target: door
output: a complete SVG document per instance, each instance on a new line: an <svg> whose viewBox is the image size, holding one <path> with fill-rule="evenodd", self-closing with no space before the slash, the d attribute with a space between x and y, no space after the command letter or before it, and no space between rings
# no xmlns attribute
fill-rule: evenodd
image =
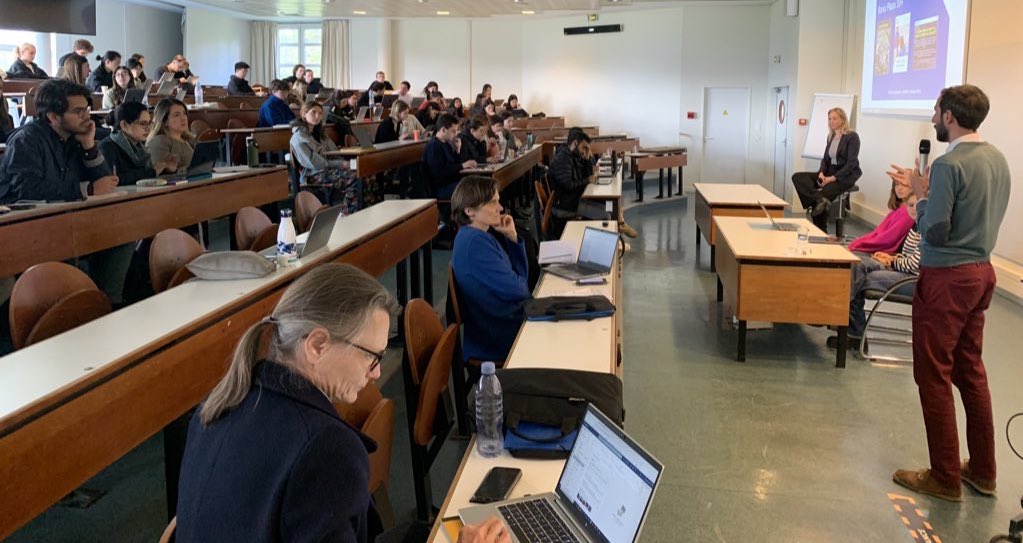
<svg viewBox="0 0 1023 543"><path fill-rule="evenodd" d="M750 87L707 87L705 91L703 154L701 170L701 182L738 183L746 183L746 165L748 154L750 95Z"/></svg>
<svg viewBox="0 0 1023 543"><path fill-rule="evenodd" d="M788 122L787 115L789 86L775 88L776 97L775 104L775 141L774 178L773 191L775 195L787 200L786 193L790 184L786 174L788 153Z"/></svg>

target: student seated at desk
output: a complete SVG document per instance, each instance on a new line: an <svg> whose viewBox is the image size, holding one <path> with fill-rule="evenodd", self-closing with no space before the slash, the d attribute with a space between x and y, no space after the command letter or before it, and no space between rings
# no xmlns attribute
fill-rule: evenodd
<svg viewBox="0 0 1023 543"><path fill-rule="evenodd" d="M408 81L402 81L399 87L399 90L397 98L398 101L402 101L411 106L414 98L410 91L411 85Z"/></svg>
<svg viewBox="0 0 1023 543"><path fill-rule="evenodd" d="M357 105L360 107L369 107L371 108L382 101L382 97L385 91L384 86L381 82L374 81L370 86L367 91L361 94Z"/></svg>
<svg viewBox="0 0 1023 543"><path fill-rule="evenodd" d="M140 61L134 58L130 58L125 62L125 66L130 70L132 75L134 88L145 89L149 89L150 85L145 79L144 68Z"/></svg>
<svg viewBox="0 0 1023 543"><path fill-rule="evenodd" d="M121 55L116 51L107 51L104 55L95 57L100 62L89 76L85 86L95 93L100 93L104 91L104 87L110 88L114 86L113 75L116 70L120 67L121 61Z"/></svg>
<svg viewBox="0 0 1023 543"><path fill-rule="evenodd" d="M461 170L477 166L477 161L470 159L462 161L454 147L454 142L457 138L458 121L450 115L444 114L437 119L433 136L424 148L423 163L424 172L430 182L434 197L440 200L449 200L458 183Z"/></svg>
<svg viewBox="0 0 1023 543"><path fill-rule="evenodd" d="M517 153L524 143L516 137L512 131L515 118L511 113L506 110L500 114L503 124L503 132L508 141L508 147L514 149Z"/></svg>
<svg viewBox="0 0 1023 543"><path fill-rule="evenodd" d="M406 103L399 101L395 101L390 110L389 118L380 123L374 138L374 144L391 142L410 138L412 135L407 133L403 134L401 128L403 124L409 116L409 109Z"/></svg>
<svg viewBox="0 0 1023 543"><path fill-rule="evenodd" d="M460 158L463 162L471 160L479 164L500 162L504 158L499 156L488 156L487 145L487 141L488 123L485 117L479 116L470 119L465 125L459 136L461 142L460 151Z"/></svg>
<svg viewBox="0 0 1023 543"><path fill-rule="evenodd" d="M49 75L34 62L37 51L35 45L28 43L23 43L21 46L15 47L14 52L17 57L8 70L7 75L8 78L28 79L47 79Z"/></svg>
<svg viewBox="0 0 1023 543"><path fill-rule="evenodd" d="M154 110L152 128L146 142L146 148L149 153L154 164L165 163L172 156L176 157L177 168L176 173L186 173L191 162L194 151L193 144L195 136L189 132L188 125L187 109L184 103L174 98L165 98L158 103Z"/></svg>
<svg viewBox="0 0 1023 543"><path fill-rule="evenodd" d="M527 112L520 107L519 100L515 94L510 94L504 105L504 109L516 119L522 118L526 118L529 116Z"/></svg>
<svg viewBox="0 0 1023 543"><path fill-rule="evenodd" d="M592 203L581 199L588 184L596 183L597 177L593 169L593 159L589 146L592 139L578 127L573 127L569 132L565 143L557 148L550 164L550 175L553 191L555 216L558 220L555 235L559 235L565 220L578 217L596 220L609 218L602 203ZM625 222L619 210L618 224L620 232L632 238L638 237L638 232Z"/></svg>
<svg viewBox="0 0 1023 543"><path fill-rule="evenodd" d="M441 115L442 110L436 103L430 102L423 102L427 106L415 115L420 124L428 131L435 130L435 124ZM457 118L455 123L458 123Z"/></svg>
<svg viewBox="0 0 1023 543"><path fill-rule="evenodd" d="M106 90L103 94L103 98L102 105L104 110L111 110L120 105L124 100L128 89L134 88L132 72L126 66L122 66L117 68L114 74L114 85Z"/></svg>
<svg viewBox="0 0 1023 543"><path fill-rule="evenodd" d="M234 64L234 73L230 78L227 87L227 93L231 96L255 96L256 92L252 88L247 79L250 70L250 66L242 60Z"/></svg>
<svg viewBox="0 0 1023 543"><path fill-rule="evenodd" d="M292 85L296 82L303 79L305 71L305 66L301 64L296 64L293 68L293 75L282 80L286 82L290 85Z"/></svg>
<svg viewBox="0 0 1023 543"><path fill-rule="evenodd" d="M505 128L505 118L498 115L490 116L490 125L488 135L488 155L497 156L502 160L512 155L517 151L518 147L516 140Z"/></svg>
<svg viewBox="0 0 1023 543"><path fill-rule="evenodd" d="M388 343L389 322L398 309L393 297L374 279L354 266L330 263L317 266L290 285L270 315L248 329L237 346L227 371L191 419L180 475L176 538L179 543L234 541L261 543L289 541L368 543L378 538L382 524L369 491L369 453L376 451L376 443L340 418L335 404L354 404L365 385L380 378L380 364ZM461 543L506 543L511 540L502 522L496 519L464 527L460 536Z"/></svg>
<svg viewBox="0 0 1023 543"><path fill-rule="evenodd" d="M326 135L322 122L324 115L323 106L314 100L309 100L302 106L299 117L293 121L290 147L295 159L302 169L300 184L328 184L344 195L344 214L352 214L359 210L362 197L362 185L347 168L348 161L341 158L327 158L324 153L337 150L336 144Z"/></svg>
<svg viewBox="0 0 1023 543"><path fill-rule="evenodd" d="M257 127L269 127L280 125L288 124L295 119L295 114L288 105L286 101L290 90L288 83L281 80L275 79L271 81L269 88L270 96L263 104L260 109Z"/></svg>
<svg viewBox="0 0 1023 543"><path fill-rule="evenodd" d="M360 99L360 93L357 91L339 91L334 92L340 93L341 99L335 107L335 114L351 121L355 120L355 118L359 110L358 104Z"/></svg>
<svg viewBox="0 0 1023 543"><path fill-rule="evenodd" d="M461 120L467 118L467 113L463 105L461 98L455 97L452 101L452 105L447 109L447 113L451 114L453 116L457 119Z"/></svg>
<svg viewBox="0 0 1023 543"><path fill-rule="evenodd" d="M152 178L164 173L174 173L178 167L178 155L168 154L160 161L154 163L145 145L152 125L152 117L146 105L139 102L123 103L110 113L108 123L115 128L111 135L99 143L100 152L113 171L117 172L120 185L134 186L138 180Z"/></svg>
<svg viewBox="0 0 1023 543"><path fill-rule="evenodd" d="M51 202L84 200L86 196L108 194L114 191L118 183L95 140L96 123L89 116L90 92L86 88L64 80L47 80L37 87L36 100L37 114L33 121L22 127L9 138L6 151L0 160L0 203L6 204L22 200L39 200ZM94 253L81 260L98 286L114 304L120 303L124 282L134 243Z"/></svg>
<svg viewBox="0 0 1023 543"><path fill-rule="evenodd" d="M423 89L421 96L426 99L424 102L429 100L433 93L439 91L439 85L434 81L429 81Z"/></svg>
<svg viewBox="0 0 1023 543"><path fill-rule="evenodd" d="M381 93L384 91L393 91L394 89L393 85L386 78L386 74L382 71L378 71L375 75L374 83L379 83L381 87Z"/></svg>
<svg viewBox="0 0 1023 543"><path fill-rule="evenodd" d="M302 80L306 83L306 91L307 95L311 95L313 97L320 92L323 87L320 80L314 76L314 71L310 69L306 69Z"/></svg>
<svg viewBox="0 0 1023 543"><path fill-rule="evenodd" d="M423 102L419 107L420 112L426 109L431 102L437 104L441 112L447 111L447 105L443 95L440 91L432 91L428 99Z"/></svg>
<svg viewBox="0 0 1023 543"><path fill-rule="evenodd" d="M61 75L59 77L62 79L78 85L84 86L90 75L88 61L84 58L77 55L72 55L67 57L62 66L60 71Z"/></svg>
<svg viewBox="0 0 1023 543"><path fill-rule="evenodd" d="M900 181L893 178L888 205L889 213L874 230L852 241L848 247L850 251L869 254L879 252L892 254L896 253L916 221L910 214L905 201L911 194L912 189L904 179Z"/></svg>
<svg viewBox="0 0 1023 543"><path fill-rule="evenodd" d="M86 68L86 74L89 74L88 61L88 56L94 52L94 47L89 40L83 39L77 39L72 46L72 51L61 56L58 60L57 64L58 68L57 77L62 78L66 63L68 58L77 57L84 61Z"/></svg>
<svg viewBox="0 0 1023 543"><path fill-rule="evenodd" d="M307 100L307 85L304 80L300 80L292 85L290 93L287 100L289 107L293 106L300 107Z"/></svg>
<svg viewBox="0 0 1023 543"><path fill-rule="evenodd" d="M3 79L0 79L0 143L5 142L8 136L15 129L14 120L8 111L9 105L3 93Z"/></svg>
<svg viewBox="0 0 1023 543"><path fill-rule="evenodd" d="M451 198L452 218L459 226L454 243L451 261L458 288L460 305L463 312L464 332L463 355L466 360L472 359L500 362L506 359L524 319L524 303L532 297L528 283L528 265L524 240L518 237L511 215L504 214L496 184L491 178L480 176L468 176L459 183ZM492 228L496 235L489 233Z"/></svg>

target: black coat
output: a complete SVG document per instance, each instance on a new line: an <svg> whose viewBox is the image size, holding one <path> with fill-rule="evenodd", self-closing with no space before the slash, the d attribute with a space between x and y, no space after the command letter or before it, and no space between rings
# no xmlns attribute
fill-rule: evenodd
<svg viewBox="0 0 1023 543"><path fill-rule="evenodd" d="M819 171L828 176L836 176L836 182L841 186L851 186L861 177L862 171L859 165L858 156L860 145L860 140L856 132L850 132L841 136L836 154L837 158L836 163L832 164L829 151L833 138L828 138Z"/></svg>
<svg viewBox="0 0 1023 543"><path fill-rule="evenodd" d="M141 179L153 178L157 175L150 160L146 152L147 160L141 163L117 144L110 136L98 143L101 154L113 172L116 167L120 186L133 186ZM142 149L145 149L143 144Z"/></svg>
<svg viewBox="0 0 1023 543"><path fill-rule="evenodd" d="M74 201L84 199L80 183L93 181L110 174L110 169L97 148L96 156L87 162L85 153L79 143L72 137L62 141L46 119L36 119L9 135L6 151L0 161L0 203L11 203L19 200Z"/></svg>
<svg viewBox="0 0 1023 543"><path fill-rule="evenodd" d="M232 96L254 96L255 92L247 81L231 74L227 89L228 94Z"/></svg>
<svg viewBox="0 0 1023 543"><path fill-rule="evenodd" d="M399 139L400 125L396 128L393 119L387 118L380 123L374 139L375 144L397 141Z"/></svg>
<svg viewBox="0 0 1023 543"><path fill-rule="evenodd" d="M31 71L29 68L22 60L16 59L7 71L7 78L34 79L46 79L49 77L35 62L31 63Z"/></svg>
<svg viewBox="0 0 1023 543"><path fill-rule="evenodd" d="M458 136L461 141L460 158L462 162L473 160L482 165L487 163L487 146L486 141L478 141L469 131L467 127Z"/></svg>
<svg viewBox="0 0 1023 543"><path fill-rule="evenodd" d="M592 164L580 157L570 149L567 144L562 144L556 150L549 167L549 173L555 195L554 207L561 210L574 213L577 209L581 198L592 172Z"/></svg>
<svg viewBox="0 0 1023 543"><path fill-rule="evenodd" d="M109 88L114 85L113 74L106 70L102 62L97 67L93 69L86 81L86 86L91 92L95 93L102 92L102 87L105 86Z"/></svg>
<svg viewBox="0 0 1023 543"><path fill-rule="evenodd" d="M450 144L433 137L426 145L424 149L423 164L424 171L435 193L440 188L459 182L462 162Z"/></svg>
<svg viewBox="0 0 1023 543"><path fill-rule="evenodd" d="M342 420L327 397L302 377L278 364L263 361L255 368L253 384L243 402L206 427L195 414L190 424L180 477L176 537L178 543L205 542L338 542L365 543L373 538L379 521L369 495L369 452L376 451L376 443Z"/></svg>

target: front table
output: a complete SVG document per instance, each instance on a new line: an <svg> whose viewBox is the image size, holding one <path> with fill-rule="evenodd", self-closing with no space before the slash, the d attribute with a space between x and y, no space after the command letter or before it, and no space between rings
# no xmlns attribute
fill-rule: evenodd
<svg viewBox="0 0 1023 543"><path fill-rule="evenodd" d="M837 327L839 342L836 358L836 367L845 368L851 268L860 259L839 244L809 244L810 254L795 255L796 233L775 230L767 218L717 217L713 220L720 241L715 257L718 279L718 300L723 302L726 315L734 315L738 320L737 360L745 362L746 324L749 320L760 321L829 325ZM826 235L805 219L786 219L781 222L804 224L812 235Z"/></svg>
<svg viewBox="0 0 1023 543"><path fill-rule="evenodd" d="M711 247L711 271L715 271L715 251L717 236L713 219L720 216L757 217L765 217L759 204L763 204L771 216L778 218L784 217L784 210L789 204L759 184L735 184L695 183L695 207L694 216L697 227L696 245L699 249L701 234ZM700 260L698 251L696 260Z"/></svg>

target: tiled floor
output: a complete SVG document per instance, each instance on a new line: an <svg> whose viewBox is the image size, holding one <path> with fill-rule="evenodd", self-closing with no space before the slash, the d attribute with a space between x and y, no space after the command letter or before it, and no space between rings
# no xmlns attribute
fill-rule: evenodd
<svg viewBox="0 0 1023 543"><path fill-rule="evenodd" d="M895 468L925 466L927 451L917 394L910 367L875 366L852 357L846 370L834 369L834 353L825 347L827 329L787 324L749 333L747 363L734 361L735 336L715 302L715 276L709 270L709 249L696 250L690 197L630 209L627 220L642 233L626 258L625 308L625 357L626 429L667 466L641 540L653 542L912 542L889 501L887 493L907 494L889 479ZM962 506L919 497L917 504L943 542L980 542L1006 530L1010 518L1020 513L1019 495L1023 492L1023 462L1010 452L1005 435L1006 420L1023 409L1023 368L1016 357L1023 351L1023 308L997 296L987 316L985 351L994 402L1001 497L995 501L968 493ZM9 541L153 542L165 522L161 439L158 435L86 485L109 493L88 511L54 508L15 535ZM413 517L414 509L400 374L386 383L384 393L398 400L390 496L399 519ZM440 505L466 443L452 438L434 467L432 478L436 503ZM435 252L435 292L442 293L448 252ZM1023 422L1012 431L1018 448L1023 444Z"/></svg>

